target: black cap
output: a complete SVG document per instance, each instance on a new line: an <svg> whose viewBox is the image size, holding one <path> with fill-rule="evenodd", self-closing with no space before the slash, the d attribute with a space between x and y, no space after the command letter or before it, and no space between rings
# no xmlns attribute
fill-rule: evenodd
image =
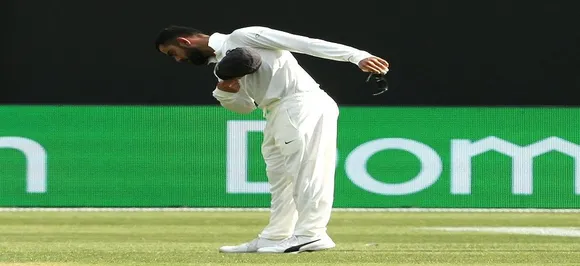
<svg viewBox="0 0 580 266"><path fill-rule="evenodd" d="M248 47L240 47L233 49L226 52L226 55L216 66L215 72L217 77L223 80L228 80L234 78L238 78L256 72L262 64L261 58L257 51Z"/></svg>

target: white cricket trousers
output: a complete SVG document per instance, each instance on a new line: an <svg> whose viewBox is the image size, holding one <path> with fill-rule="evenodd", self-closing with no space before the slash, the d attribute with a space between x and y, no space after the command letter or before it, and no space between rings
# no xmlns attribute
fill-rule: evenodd
<svg viewBox="0 0 580 266"><path fill-rule="evenodd" d="M271 190L271 210L269 223L258 236L270 239L283 239L293 235L314 237L325 234L330 217L334 198L334 180L336 160L337 140L337 123L339 112L336 102L325 92L321 90L299 93L288 97L267 109L262 152L266 165L266 170Z"/></svg>

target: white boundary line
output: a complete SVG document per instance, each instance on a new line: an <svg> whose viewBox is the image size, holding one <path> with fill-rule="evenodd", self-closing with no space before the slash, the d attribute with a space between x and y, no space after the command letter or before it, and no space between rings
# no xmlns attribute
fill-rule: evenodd
<svg viewBox="0 0 580 266"><path fill-rule="evenodd" d="M430 230L437 230L451 232L480 232L489 233L512 234L535 235L548 236L576 237L580 237L580 227L425 227L421 229Z"/></svg>
<svg viewBox="0 0 580 266"><path fill-rule="evenodd" d="M99 207L91 208L38 208L34 207L26 208L0 208L0 212L268 212L269 208L97 208ZM448 212L453 213L460 212L464 213L468 212L491 213L496 213L500 212L505 213L580 213L580 208L574 209L524 209L512 208L508 209L504 208L334 208L333 212L411 212L415 213L422 212Z"/></svg>

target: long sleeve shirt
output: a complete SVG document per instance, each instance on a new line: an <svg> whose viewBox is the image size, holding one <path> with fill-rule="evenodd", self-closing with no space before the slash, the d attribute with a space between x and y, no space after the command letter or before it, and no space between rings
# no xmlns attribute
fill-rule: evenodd
<svg viewBox="0 0 580 266"><path fill-rule="evenodd" d="M349 46L293 34L260 26L255 26L238 29L229 34L213 33L209 39L209 46L214 49L216 56L210 62L217 63L224 57L227 51L239 47L250 47L256 49L262 58L262 65L257 72L240 78L240 91L236 93L225 92L216 88L213 92L213 96L226 108L238 113L249 113L256 109L256 103L258 108L267 108L269 104L275 102L295 93L321 89L319 85L299 64L292 53L298 53L331 60L357 64L362 60L372 55L369 53Z"/></svg>

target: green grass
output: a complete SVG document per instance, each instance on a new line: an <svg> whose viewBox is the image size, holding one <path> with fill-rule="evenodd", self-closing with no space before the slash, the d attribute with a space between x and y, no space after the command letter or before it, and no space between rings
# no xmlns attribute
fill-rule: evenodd
<svg viewBox="0 0 580 266"><path fill-rule="evenodd" d="M266 223L268 212L119 212L115 213L97 212L14 212L0 214L0 265L246 265L312 265L321 264L344 265L564 265L580 265L580 237L570 237L452 232L426 230L421 227L448 226L515 226L580 227L580 214L489 213L335 213L328 229L338 246L330 251L295 254L222 254L217 252L220 245L235 244L254 238Z"/></svg>

